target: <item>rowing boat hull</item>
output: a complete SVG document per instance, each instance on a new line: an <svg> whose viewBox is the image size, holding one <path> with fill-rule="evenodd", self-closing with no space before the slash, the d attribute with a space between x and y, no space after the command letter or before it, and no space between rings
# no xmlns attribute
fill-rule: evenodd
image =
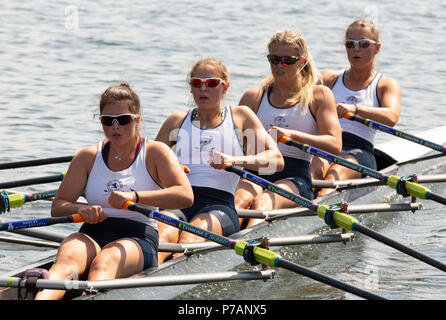
<svg viewBox="0 0 446 320"><path fill-rule="evenodd" d="M164 276L224 271L230 270L244 262L243 258L237 255L231 250L204 250L198 254L188 257L184 255L166 262L155 268L146 270L133 276L132 278L140 278L154 276ZM266 221L233 235L234 239L258 238L262 236L273 237L277 236L284 237L313 233L319 229L325 227L325 223L315 215L305 217L295 217ZM407 145L400 139L394 139L390 142L376 147L376 154L379 165L388 165L379 172L389 175L407 175L419 172L442 161L435 159L399 165L398 162L408 160L407 152L414 144ZM197 285L183 285L181 286L167 286L153 288L149 287L125 289L116 289L98 293L79 296L75 299L172 299ZM351 203L359 199L364 203L381 202L383 195L394 194L393 190L386 186L379 186L335 191L314 201L318 203L331 204L343 202ZM23 276L25 270L34 267L43 267L48 268L54 260L53 256L10 273L4 276ZM434 142L444 144L446 140L446 127L442 127L441 133L437 128L434 135L430 131L425 134ZM3 288L0 292L0 300L7 299L17 299L17 289L9 288ZM416 157L428 154L435 153L424 147L417 148Z"/></svg>

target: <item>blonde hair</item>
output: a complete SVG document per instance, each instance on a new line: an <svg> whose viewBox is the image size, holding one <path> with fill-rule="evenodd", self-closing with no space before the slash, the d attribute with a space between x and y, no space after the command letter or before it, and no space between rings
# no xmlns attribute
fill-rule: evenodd
<svg viewBox="0 0 446 320"><path fill-rule="evenodd" d="M377 27L375 25L372 20L360 19L355 21L349 25L346 31L345 37L347 40L348 34L352 29L358 28L369 29L372 36L372 40L379 42L379 31Z"/></svg>
<svg viewBox="0 0 446 320"><path fill-rule="evenodd" d="M196 62L193 66L188 74L187 80L188 84L192 75L198 67L205 66L211 66L217 73L221 79L225 81L226 84L230 83L229 82L229 74L225 65L220 61L213 58L205 58Z"/></svg>
<svg viewBox="0 0 446 320"><path fill-rule="evenodd" d="M287 99L286 103L293 105L300 101L301 109L301 113L305 114L313 100L313 85L319 80L319 74L316 67L313 62L304 38L302 34L296 31L290 30L283 30L275 33L268 43L268 50L271 51L272 44L288 45L296 50L296 56L300 56L305 58L305 64L297 76L297 90L293 92L291 97ZM274 83L274 77L271 75L262 80L261 87L264 90Z"/></svg>

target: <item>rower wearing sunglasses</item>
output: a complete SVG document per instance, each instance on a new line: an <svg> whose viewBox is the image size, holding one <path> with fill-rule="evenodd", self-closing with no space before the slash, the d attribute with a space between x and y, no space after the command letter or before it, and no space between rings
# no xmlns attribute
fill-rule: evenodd
<svg viewBox="0 0 446 320"><path fill-rule="evenodd" d="M266 57L271 69L271 75L262 81L259 87L249 89L241 98L240 104L249 106L257 115L263 125L276 140L285 135L297 141L337 154L341 149L341 131L336 111L334 97L329 89L321 85L315 85L318 75L303 37L299 32L288 30L276 32L267 45L269 53ZM308 199L313 199L310 164L312 156L292 146L278 144L285 161L285 170L271 174L258 173L263 178L293 193L298 194ZM264 190L260 187L246 180L241 180L238 186L236 194L236 207L242 209L268 210L295 206L295 203L268 190ZM252 219L241 222L249 226L258 223L260 219Z"/></svg>
<svg viewBox="0 0 446 320"><path fill-rule="evenodd" d="M341 71L327 70L322 72L323 84L331 88L335 97L338 114L343 132L342 134L343 144L342 157L351 161L373 169L377 168L374 152L374 142L375 130L360 123L342 118L347 111L389 126L394 126L398 120L400 113L401 91L397 81L387 77L376 71L374 67L375 58L381 47L378 28L370 21L361 19L354 22L347 28L345 36L345 46L350 64L350 69ZM314 157L313 162L313 178L331 180L360 178L361 174L342 166L334 164L330 165L326 160ZM322 189L318 194L322 195L330 191L330 189Z"/></svg>
<svg viewBox="0 0 446 320"><path fill-rule="evenodd" d="M159 207L175 209L191 206L193 199L192 189L182 168L171 149L164 144L141 137L139 131L141 120L139 96L126 83L109 87L102 95L100 101L100 121L106 139L97 145L84 148L74 157L53 201L51 212L52 216L65 216L80 212L85 222L78 232L67 237L60 246L55 263L50 270L50 279L76 279L101 280L128 277L143 270L157 265L157 255L159 240L156 221L137 212L122 209L122 205L127 201L141 203L155 209ZM43 290L35 298L40 299L61 299L66 292L59 290ZM88 204L75 203L83 193Z"/></svg>
<svg viewBox="0 0 446 320"><path fill-rule="evenodd" d="M177 155L181 163L188 166L190 170L188 177L194 192L194 206L173 213L176 217L187 221L194 225L223 235L228 236L240 230L238 218L234 202L234 193L239 179L237 175L221 169L223 163L242 166L246 168L257 170L261 167L273 172L283 168L283 159L274 140L269 136L258 119L252 111L245 106L224 106L224 101L229 85L227 68L219 61L209 58L198 61L191 70L188 77L188 82L196 107L192 109L175 113L168 117L162 126L156 138L171 147L175 146ZM173 242L191 242L202 241L202 238L169 226L160 226L160 241ZM161 252L158 257L160 262L169 255Z"/></svg>

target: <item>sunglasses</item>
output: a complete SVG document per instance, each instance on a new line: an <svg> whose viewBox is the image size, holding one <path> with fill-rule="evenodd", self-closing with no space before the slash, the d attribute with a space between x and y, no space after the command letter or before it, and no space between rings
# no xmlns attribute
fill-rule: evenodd
<svg viewBox="0 0 446 320"><path fill-rule="evenodd" d="M358 40L347 39L345 42L345 46L350 49L355 47L358 45L359 48L369 48L371 44L376 44L377 42L373 40L368 39L364 39Z"/></svg>
<svg viewBox="0 0 446 320"><path fill-rule="evenodd" d="M221 83L225 84L225 81L220 78L201 78L193 77L190 79L190 83L191 87L197 88L201 88L203 84L204 83L207 88L214 88L218 87Z"/></svg>
<svg viewBox="0 0 446 320"><path fill-rule="evenodd" d="M289 65L294 64L298 61L302 59L304 57L288 56L280 56L269 54L267 56L268 61L272 64L277 65L280 63L284 65Z"/></svg>
<svg viewBox="0 0 446 320"><path fill-rule="evenodd" d="M112 126L115 120L116 121L117 121L119 125L123 126L128 124L133 120L139 117L139 115L133 114L121 114L117 115L99 115L100 120L103 125L108 126Z"/></svg>

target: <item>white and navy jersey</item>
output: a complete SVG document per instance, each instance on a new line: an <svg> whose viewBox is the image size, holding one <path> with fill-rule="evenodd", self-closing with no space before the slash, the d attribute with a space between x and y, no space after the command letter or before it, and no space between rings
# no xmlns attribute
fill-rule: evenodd
<svg viewBox="0 0 446 320"><path fill-rule="evenodd" d="M244 155L242 144L235 130L231 107L224 107L222 111L222 122L215 128L202 129L193 124L193 116L197 109L189 111L180 127L178 134L175 152L179 160L183 165L187 165L190 169L188 176L191 186L208 187L228 192L234 194L239 180L239 176L229 172L211 167L208 162L210 153L212 149L228 155L236 156L240 156Z"/></svg>
<svg viewBox="0 0 446 320"><path fill-rule="evenodd" d="M336 103L356 104L371 107L381 107L377 95L377 85L382 76L380 73L377 73L373 79L366 88L356 91L348 89L344 83L345 70L342 71L338 77L332 89ZM368 127L361 123L342 118L340 120L341 127L343 131L351 133L364 139L373 144L376 131L375 129Z"/></svg>
<svg viewBox="0 0 446 320"><path fill-rule="evenodd" d="M266 130L268 130L273 126L295 130L315 135L319 134L315 118L310 109L304 114L301 113L301 107L299 102L292 106L284 108L279 108L272 105L269 99L271 87L264 91L261 102L257 111L257 116L260 120ZM278 147L283 156L298 159L302 159L311 163L312 155L305 152L294 147L279 143Z"/></svg>
<svg viewBox="0 0 446 320"><path fill-rule="evenodd" d="M132 189L137 191L148 190L158 190L162 188L153 180L148 171L146 164L146 139L144 139L138 154L132 164L124 170L115 172L110 170L104 161L102 155L104 142L98 144L98 149L95 160L86 185L85 192L85 197L89 205L100 205L108 217L120 218L124 218L144 223L151 226L157 231L157 222L154 220L138 212L122 209L118 209L111 207L108 201L109 196L112 191L121 191L128 192ZM148 207L154 210L159 209L154 207Z"/></svg>

